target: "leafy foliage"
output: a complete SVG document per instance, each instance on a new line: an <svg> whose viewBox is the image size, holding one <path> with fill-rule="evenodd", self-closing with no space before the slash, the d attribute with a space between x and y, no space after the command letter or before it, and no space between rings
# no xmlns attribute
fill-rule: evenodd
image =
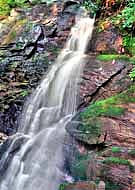
<svg viewBox="0 0 135 190"><path fill-rule="evenodd" d="M9 13L10 9L10 7L6 1L7 0L0 0L0 15L7 15Z"/></svg>
<svg viewBox="0 0 135 190"><path fill-rule="evenodd" d="M11 9L15 7L21 7L25 5L26 4L26 0L0 0L0 15L8 15Z"/></svg>
<svg viewBox="0 0 135 190"><path fill-rule="evenodd" d="M129 75L132 81L135 79L135 68L133 68Z"/></svg>
<svg viewBox="0 0 135 190"><path fill-rule="evenodd" d="M132 81L134 81L135 77L135 66L134 66L130 73L129 75ZM133 65L135 65L135 56L134 58L133 56L131 61Z"/></svg>
<svg viewBox="0 0 135 190"><path fill-rule="evenodd" d="M124 48L128 50L128 51L131 55L135 55L135 37L134 37L127 35L123 38L123 46L126 47Z"/></svg>
<svg viewBox="0 0 135 190"><path fill-rule="evenodd" d="M28 1L24 0L7 0L7 4L11 7L22 6Z"/></svg>
<svg viewBox="0 0 135 190"><path fill-rule="evenodd" d="M128 0L124 9L116 16L112 17L112 23L113 23L118 26L121 30L126 29L132 30L133 27L135 22L135 0Z"/></svg>
<svg viewBox="0 0 135 190"><path fill-rule="evenodd" d="M94 2L90 0L86 0L83 2L83 6L86 10L95 15L96 13L99 9L101 4L101 0L97 0Z"/></svg>

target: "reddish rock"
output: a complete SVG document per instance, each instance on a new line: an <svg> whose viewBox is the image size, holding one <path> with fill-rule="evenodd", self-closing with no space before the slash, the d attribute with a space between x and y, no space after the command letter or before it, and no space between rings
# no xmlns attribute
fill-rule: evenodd
<svg viewBox="0 0 135 190"><path fill-rule="evenodd" d="M66 187L64 190L96 190L96 186L94 182L79 182L75 184L70 184L67 186Z"/></svg>
<svg viewBox="0 0 135 190"><path fill-rule="evenodd" d="M108 25L104 29L104 30L100 32L94 32L93 34L93 38L91 43L92 49L91 47L92 51L93 51L105 53L115 53L113 52L117 53L121 53L122 51L123 46L122 43L122 38L115 28L113 28L109 23L109 28Z"/></svg>
<svg viewBox="0 0 135 190"><path fill-rule="evenodd" d="M121 105L121 107L125 108L125 106L127 110L125 111L124 115L122 115L119 117L111 117L113 118L105 117L100 120L103 122L104 130L103 134L107 134L106 139L106 143L107 143L118 146L123 147L134 148L135 146L135 110L135 104L131 103L128 103L128 105Z"/></svg>
<svg viewBox="0 0 135 190"><path fill-rule="evenodd" d="M109 97L118 93L128 88L128 86L132 83L128 75L129 71L132 69L132 65L129 63L122 61L115 61L114 65L111 60L107 62L96 60L97 59L93 56L89 56L88 58L88 62L85 67L84 70L82 77L82 81L80 87L81 102L80 105L82 106L86 105L85 106L89 104L91 100L103 99Z"/></svg>
<svg viewBox="0 0 135 190"><path fill-rule="evenodd" d="M130 171L128 166L122 165L115 165L111 164L113 165L104 166L104 176L106 180L108 180L112 181L116 184L120 184L121 185L121 189L124 190L132 190L132 184L133 180L132 179L132 175Z"/></svg>
<svg viewBox="0 0 135 190"><path fill-rule="evenodd" d="M98 190L105 190L105 185L104 181L100 181L98 185Z"/></svg>

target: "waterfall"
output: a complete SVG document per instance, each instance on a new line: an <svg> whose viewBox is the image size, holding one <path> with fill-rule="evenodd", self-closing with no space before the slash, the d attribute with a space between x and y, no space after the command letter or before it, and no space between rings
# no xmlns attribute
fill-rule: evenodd
<svg viewBox="0 0 135 190"><path fill-rule="evenodd" d="M79 88L80 76L84 68L86 56L85 52L93 30L94 20L87 17L80 17L76 22L75 26L72 29L64 49L62 50L55 63L35 91L28 102L24 110L23 115L19 129L7 151L2 158L1 163L8 159L15 144L18 139L23 139L20 149L15 153L7 169L4 173L2 177L0 177L0 190L56 190L58 189L61 177L61 170L63 163L63 144L66 132L65 127L71 120L72 116L76 113L77 105L77 96Z"/></svg>

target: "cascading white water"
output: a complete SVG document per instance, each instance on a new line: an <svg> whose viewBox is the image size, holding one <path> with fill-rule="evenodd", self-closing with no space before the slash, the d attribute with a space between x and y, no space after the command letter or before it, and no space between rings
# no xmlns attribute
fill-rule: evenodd
<svg viewBox="0 0 135 190"><path fill-rule="evenodd" d="M77 20L76 25L72 29L68 40L64 48L58 57L55 63L48 74L35 91L24 111L24 115L19 130L7 151L3 156L3 160L7 159L16 141L20 138L25 138L20 149L14 156L1 181L0 190L57 190L60 182L61 176L60 170L63 164L63 150L62 152L64 138L66 133L65 127L70 121L72 116L76 113L77 103L78 84L80 79L80 74L82 73L85 62L85 51L93 30L94 20L87 17L83 17Z"/></svg>

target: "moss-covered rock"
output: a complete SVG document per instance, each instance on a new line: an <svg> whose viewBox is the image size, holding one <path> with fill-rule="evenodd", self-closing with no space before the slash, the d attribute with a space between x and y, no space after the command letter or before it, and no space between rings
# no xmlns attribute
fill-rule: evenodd
<svg viewBox="0 0 135 190"><path fill-rule="evenodd" d="M109 157L107 158L102 162L108 164L113 164L126 165L130 166L131 165L129 161L127 160L116 157Z"/></svg>
<svg viewBox="0 0 135 190"><path fill-rule="evenodd" d="M107 61L120 60L130 61L130 57L127 55L113 54L101 54L97 56L97 59L101 61Z"/></svg>
<svg viewBox="0 0 135 190"><path fill-rule="evenodd" d="M114 124L111 120L111 118L120 118L125 115L124 114L128 112L128 104L134 105L135 101L135 97L134 95L135 91L135 87L134 85L124 92L111 97L104 100L96 101L97 102L91 104L82 112L80 114L81 123L78 125L77 130L71 130L71 134L77 139L87 143L90 144L98 144L102 143L107 140L106 139L106 134L115 127L115 121Z"/></svg>
<svg viewBox="0 0 135 190"><path fill-rule="evenodd" d="M115 190L113 189L118 190L122 190L122 187L118 184L117 184L112 181L108 181L110 180L106 181L108 180L104 181L106 182L106 190Z"/></svg>
<svg viewBox="0 0 135 190"><path fill-rule="evenodd" d="M59 190L96 190L97 188L97 187L94 181L90 181L86 182L82 181L83 182L75 182L77 183L62 185L64 184L61 185Z"/></svg>

